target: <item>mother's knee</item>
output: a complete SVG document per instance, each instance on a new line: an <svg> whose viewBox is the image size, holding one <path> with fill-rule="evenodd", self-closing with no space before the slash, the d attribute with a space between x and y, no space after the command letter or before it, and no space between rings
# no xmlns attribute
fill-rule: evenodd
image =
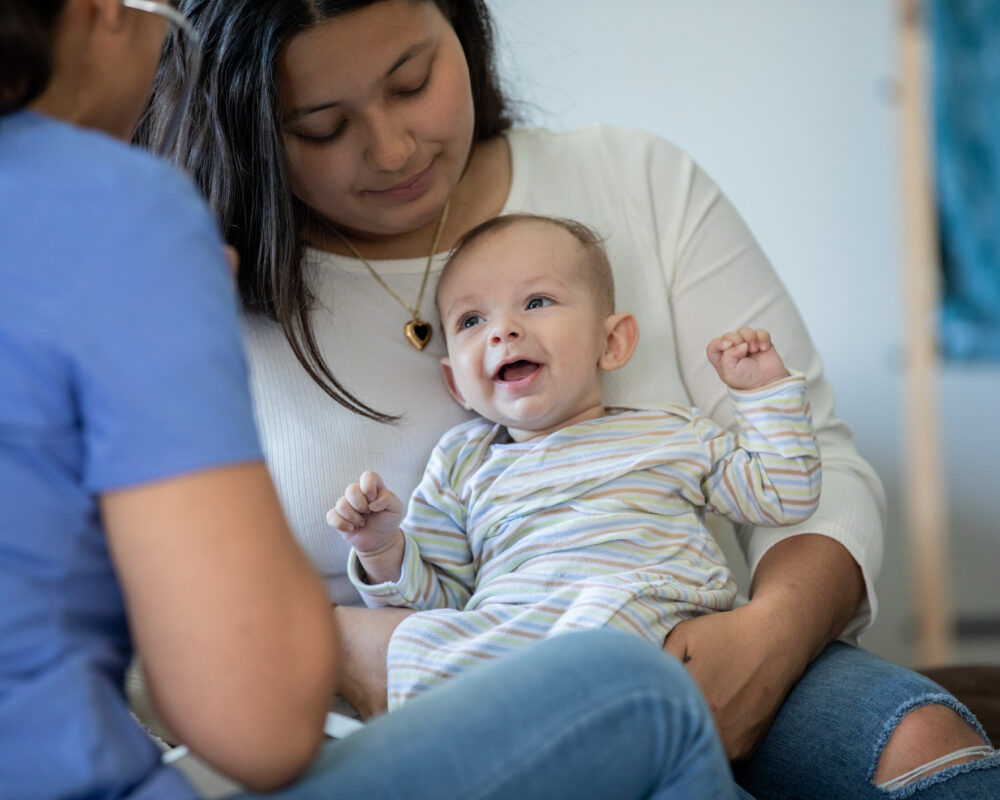
<svg viewBox="0 0 1000 800"><path fill-rule="evenodd" d="M906 705L887 728L883 747L876 753L877 761L873 769L872 783L884 789L898 788L934 775L945 775L959 765L984 758L995 754L980 726L966 709L947 694L923 697Z"/></svg>

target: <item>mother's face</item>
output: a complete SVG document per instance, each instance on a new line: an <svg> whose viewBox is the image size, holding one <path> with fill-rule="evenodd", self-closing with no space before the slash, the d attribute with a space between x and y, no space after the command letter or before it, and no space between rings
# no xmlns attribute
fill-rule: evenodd
<svg viewBox="0 0 1000 800"><path fill-rule="evenodd" d="M351 235L374 240L389 238L433 223L461 175L471 148L474 126L474 110L467 64L455 32L435 4L426 0L381 0L366 7L337 16L294 36L279 53L276 70L280 125L295 195Z"/></svg>

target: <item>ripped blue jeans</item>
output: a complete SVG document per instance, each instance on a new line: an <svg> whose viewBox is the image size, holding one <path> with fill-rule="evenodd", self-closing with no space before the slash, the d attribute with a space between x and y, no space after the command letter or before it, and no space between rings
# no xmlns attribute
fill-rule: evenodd
<svg viewBox="0 0 1000 800"><path fill-rule="evenodd" d="M899 721L908 711L937 702L954 709L986 739L980 725L964 706L926 677L885 661L862 649L836 642L827 647L789 694L760 749L750 761L733 769L738 783L758 800L805 798L812 800L893 800L911 797L921 800L997 800L1000 796L1000 753L945 768L896 790L877 789L873 781L881 753Z"/></svg>

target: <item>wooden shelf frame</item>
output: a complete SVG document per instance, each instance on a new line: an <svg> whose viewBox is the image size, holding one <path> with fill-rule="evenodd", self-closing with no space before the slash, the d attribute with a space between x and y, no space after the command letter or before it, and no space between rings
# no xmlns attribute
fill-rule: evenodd
<svg viewBox="0 0 1000 800"><path fill-rule="evenodd" d="M932 163L932 138L928 110L928 35L922 0L897 0L899 24L899 88L903 255L902 283L905 302L905 379L904 450L905 521L917 619L917 660L921 666L934 666L954 660L952 603L950 593L950 570L944 473L942 469L937 384L939 357L936 334L940 299L940 253Z"/></svg>

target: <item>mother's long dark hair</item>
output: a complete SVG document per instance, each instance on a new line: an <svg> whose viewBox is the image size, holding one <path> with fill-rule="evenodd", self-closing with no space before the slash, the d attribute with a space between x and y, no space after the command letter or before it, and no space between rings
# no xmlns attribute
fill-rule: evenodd
<svg viewBox="0 0 1000 800"><path fill-rule="evenodd" d="M302 267L303 246L299 236L304 210L291 193L277 117L274 72L278 50L288 38L325 19L369 5L380 0L183 0L177 5L201 34L204 53L199 87L170 156L193 176L218 216L227 239L240 253L239 289L245 308L277 320L303 368L332 398L349 410L381 422L395 418L376 410L357 397L334 376L319 351L310 322L313 297ZM484 0L420 0L435 3L453 25L468 61L475 108L475 138L483 141L510 127L511 123L495 70L492 24ZM154 86L154 96L136 134L139 140L154 146L180 93L184 64L180 43L172 38L167 44Z"/></svg>

